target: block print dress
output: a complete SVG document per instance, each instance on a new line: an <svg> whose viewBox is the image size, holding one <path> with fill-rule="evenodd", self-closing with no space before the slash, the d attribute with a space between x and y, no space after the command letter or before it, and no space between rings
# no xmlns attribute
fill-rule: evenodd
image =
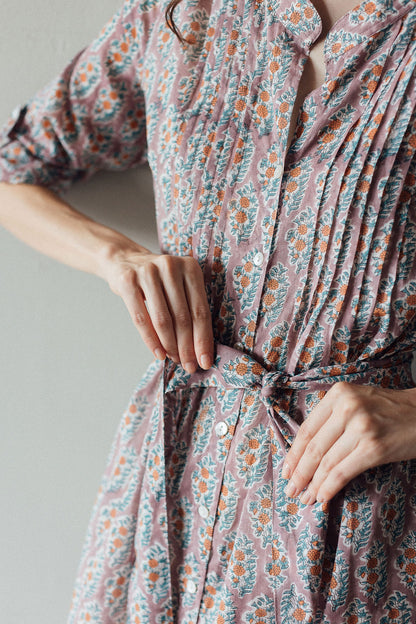
<svg viewBox="0 0 416 624"><path fill-rule="evenodd" d="M414 0L366 0L338 20L325 37L326 82L308 95L300 109L292 142L288 146L288 128L304 64L323 27L311 0L183 0L175 11L175 22L191 43L183 46L165 24L166 0L127 0L90 45L79 52L57 77L13 113L2 129L0 145L0 180L44 185L59 193L102 169L120 170L148 163L153 175L160 252L197 258L203 272L215 338L215 364L191 375L170 359L152 362L134 390L117 429L90 518L70 606L69 624L353 624L409 624L416 621L416 459L381 465L354 478L331 501L307 506L285 495L281 467L300 424L337 380L399 389L413 387L411 364L416 328L416 5Z"/></svg>

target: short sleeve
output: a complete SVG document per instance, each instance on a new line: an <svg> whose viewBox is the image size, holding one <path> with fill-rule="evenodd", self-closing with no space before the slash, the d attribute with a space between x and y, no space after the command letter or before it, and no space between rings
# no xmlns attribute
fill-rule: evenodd
<svg viewBox="0 0 416 624"><path fill-rule="evenodd" d="M21 107L17 107L0 130L0 181L12 183L30 183L45 186L58 193L67 190L74 181L89 179L98 170L123 170L147 162L145 99L139 80L139 69L143 47L135 4L127 0L90 45L82 49L50 83L40 90Z"/></svg>

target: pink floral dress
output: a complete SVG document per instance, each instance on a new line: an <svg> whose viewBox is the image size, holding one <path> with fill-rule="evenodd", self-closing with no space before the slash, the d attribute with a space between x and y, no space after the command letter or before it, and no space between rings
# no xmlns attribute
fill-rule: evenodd
<svg viewBox="0 0 416 624"><path fill-rule="evenodd" d="M0 135L0 181L40 184L59 192L102 169L124 169L148 162L153 174L159 240L162 253L196 257L203 271L215 337L215 365L191 375L170 360L152 362L133 392L118 427L88 525L70 608L68 624L409 624L416 621L416 460L385 464L360 474L329 502L307 506L285 495L280 467L301 423L337 380L399 388L413 387L411 364L416 328L416 3L412 0L366 0L336 22L325 39L326 76L324 84L309 94L300 110L292 143L287 145L289 122L304 64L322 29L321 18L310 0L183 0L175 11L175 22L192 43L182 46L165 24L166 0L127 0L90 45L78 53L60 74L14 113Z"/></svg>

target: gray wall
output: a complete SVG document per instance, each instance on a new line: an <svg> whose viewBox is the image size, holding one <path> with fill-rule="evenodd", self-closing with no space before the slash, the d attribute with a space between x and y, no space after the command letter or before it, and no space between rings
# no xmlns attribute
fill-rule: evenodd
<svg viewBox="0 0 416 624"><path fill-rule="evenodd" d="M0 413L1 417L0 454L0 567L1 621L10 624L52 624L65 622L68 615L73 585L89 517L115 431L132 392L153 357L142 341L121 298L113 294L105 281L61 264L28 247L8 232L0 229ZM10 112L55 76L80 49L92 41L123 0L53 2L49 0L0 0L0 82L3 88L0 103L0 124L4 123ZM87 183L77 183L64 198L76 208L158 252L151 175L147 167L119 173L100 173Z"/></svg>

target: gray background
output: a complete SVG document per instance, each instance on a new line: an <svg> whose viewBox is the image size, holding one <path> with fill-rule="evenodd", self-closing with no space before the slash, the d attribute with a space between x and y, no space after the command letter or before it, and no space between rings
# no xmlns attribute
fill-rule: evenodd
<svg viewBox="0 0 416 624"><path fill-rule="evenodd" d="M143 342L121 298L114 294L104 280L59 263L30 248L8 232L0 228L1 269L0 274L0 404L1 424L0 447L0 562L1 621L10 624L54 624L66 622L77 568L91 510L114 435L129 398L153 356ZM78 51L93 40L123 2L118 0L55 2L48 0L0 0L0 83L3 87L0 102L0 125L4 123L12 111L58 74ZM92 218L118 230L158 253L151 174L147 166L120 173L99 173L87 183L78 183L63 197L72 205Z"/></svg>

